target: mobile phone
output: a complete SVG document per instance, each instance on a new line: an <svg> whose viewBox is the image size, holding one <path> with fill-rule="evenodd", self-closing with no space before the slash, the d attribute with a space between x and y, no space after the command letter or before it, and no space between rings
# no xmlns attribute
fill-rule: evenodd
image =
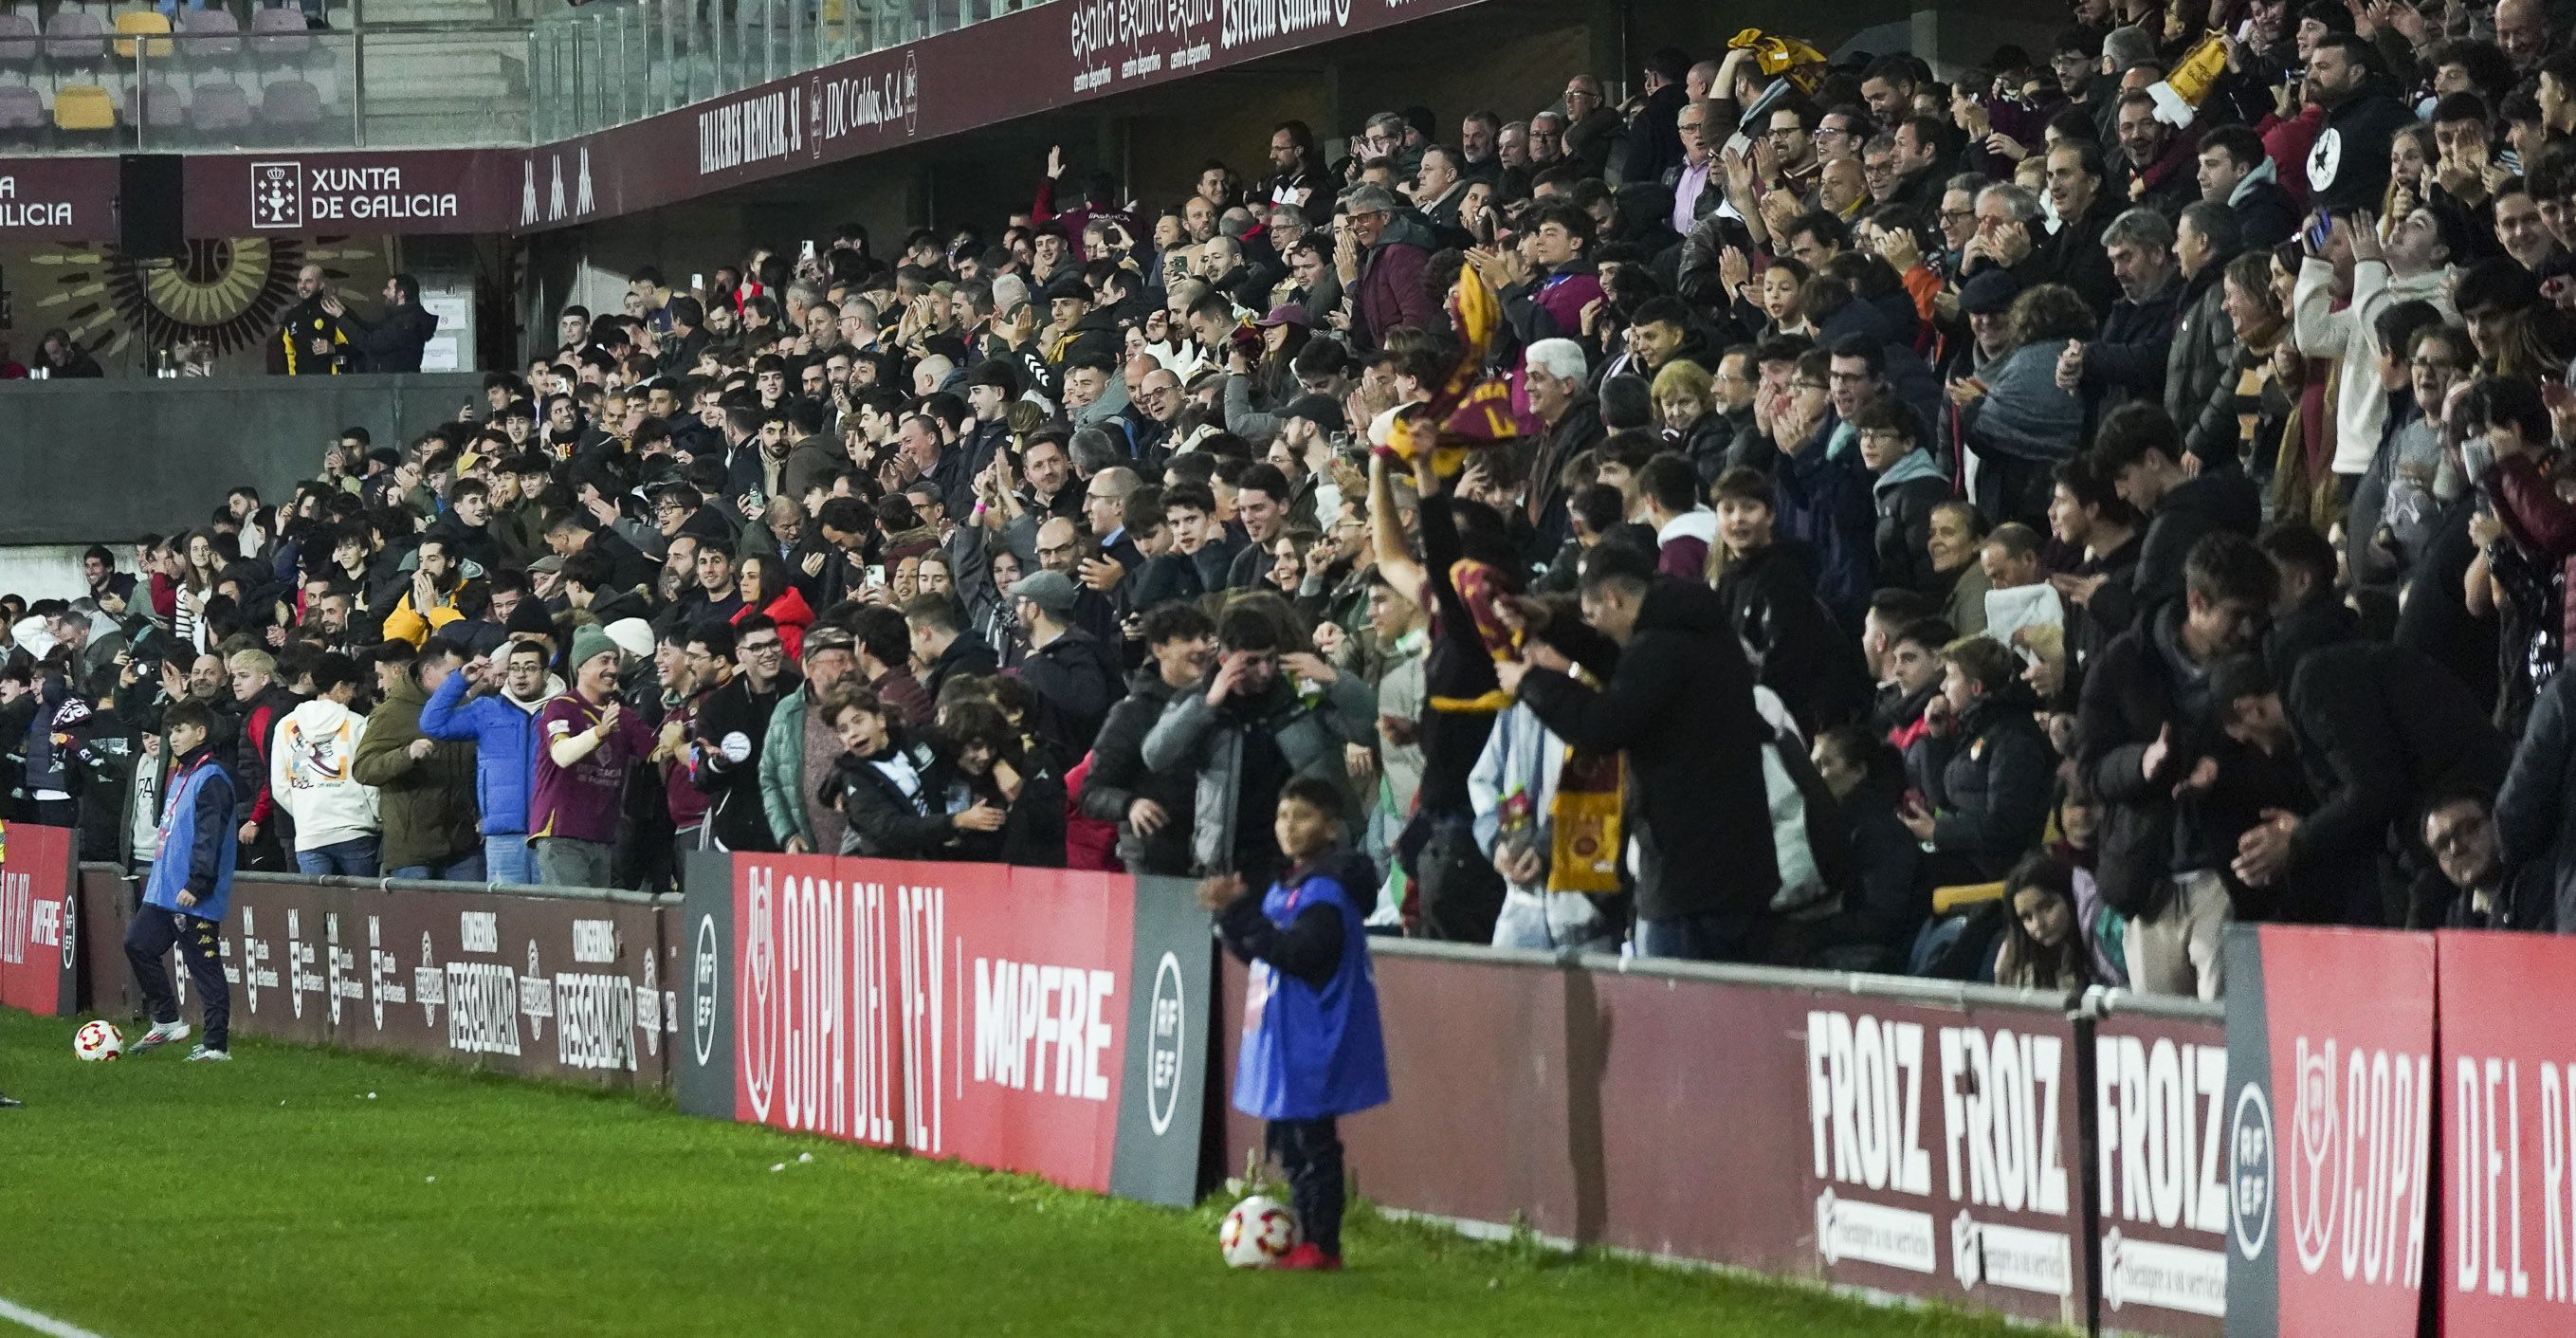
<svg viewBox="0 0 2576 1338"><path fill-rule="evenodd" d="M806 260L813 260L816 255L816 246L812 239L808 239L803 242L800 258Z"/></svg>
<svg viewBox="0 0 2576 1338"><path fill-rule="evenodd" d="M866 573L868 583L871 587L884 588L887 584L887 567L882 564L872 564L867 567Z"/></svg>
<svg viewBox="0 0 2576 1338"><path fill-rule="evenodd" d="M2308 228L2306 236L2306 244L2309 251L2320 254L2326 249L2331 233L2333 214L2330 210L2320 210Z"/></svg>
<svg viewBox="0 0 2576 1338"><path fill-rule="evenodd" d="M701 273L693 273L691 277L691 290L703 290L705 283L705 275Z"/></svg>

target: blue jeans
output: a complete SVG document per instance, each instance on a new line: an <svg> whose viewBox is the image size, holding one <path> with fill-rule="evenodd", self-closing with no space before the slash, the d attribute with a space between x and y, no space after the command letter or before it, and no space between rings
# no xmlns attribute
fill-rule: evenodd
<svg viewBox="0 0 2576 1338"><path fill-rule="evenodd" d="M1637 956L1706 961L1754 962L1760 958L1760 917L1723 912L1707 912L1663 919L1637 918L1634 947Z"/></svg>
<svg viewBox="0 0 2576 1338"><path fill-rule="evenodd" d="M484 882L485 856L478 850L446 866L435 868L428 866L408 866L390 871L389 876L400 879L459 882L480 884Z"/></svg>
<svg viewBox="0 0 2576 1338"><path fill-rule="evenodd" d="M534 861L525 834L515 833L503 835L485 835L484 840L484 876L490 883L528 885L537 882Z"/></svg>
<svg viewBox="0 0 2576 1338"><path fill-rule="evenodd" d="M366 836L309 849L298 849L295 853L297 871L308 876L337 875L365 878L377 876L379 844L376 836Z"/></svg>

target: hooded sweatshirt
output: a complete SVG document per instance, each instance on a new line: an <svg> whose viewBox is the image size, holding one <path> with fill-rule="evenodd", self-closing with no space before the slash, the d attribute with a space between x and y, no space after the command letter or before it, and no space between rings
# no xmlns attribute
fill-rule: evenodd
<svg viewBox="0 0 2576 1338"><path fill-rule="evenodd" d="M278 727L270 758L270 785L274 800L292 819L297 850L310 850L373 835L379 830L378 791L357 781L352 770L367 721L344 705L325 697L299 704Z"/></svg>
<svg viewBox="0 0 2576 1338"><path fill-rule="evenodd" d="M1664 523L1656 532L1659 549L1658 570L1685 580L1704 580L1709 551L1716 538L1716 515L1706 507L1694 508Z"/></svg>

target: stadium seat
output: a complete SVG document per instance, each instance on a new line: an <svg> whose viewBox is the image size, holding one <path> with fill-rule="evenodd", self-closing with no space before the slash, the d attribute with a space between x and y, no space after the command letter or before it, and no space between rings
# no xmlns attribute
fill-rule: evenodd
<svg viewBox="0 0 2576 1338"><path fill-rule="evenodd" d="M0 133L40 131L51 122L43 96L36 88L23 84L0 84Z"/></svg>
<svg viewBox="0 0 2576 1338"><path fill-rule="evenodd" d="M264 7L253 11L250 44L254 54L264 59L300 59L310 50L312 43L304 14L298 9Z"/></svg>
<svg viewBox="0 0 2576 1338"><path fill-rule="evenodd" d="M172 43L166 38L172 31L172 25L167 17L155 11L146 10L121 14L115 18L115 31L120 35L113 45L117 55L122 60L135 60L139 46L144 60L151 62L167 61L172 53Z"/></svg>
<svg viewBox="0 0 2576 1338"><path fill-rule="evenodd" d="M45 55L50 62L94 62L105 58L107 48L103 27L95 16L83 10L66 8L56 12L46 23L44 29Z"/></svg>
<svg viewBox="0 0 2576 1338"><path fill-rule="evenodd" d="M187 52L193 58L208 60L238 56L241 50L240 26L230 11L221 9L183 11L180 31L185 35Z"/></svg>
<svg viewBox="0 0 2576 1338"><path fill-rule="evenodd" d="M69 133L113 132L118 122L116 102L106 88L95 85L73 84L58 88L54 102L54 124L57 130Z"/></svg>
<svg viewBox="0 0 2576 1338"><path fill-rule="evenodd" d="M238 141L241 132L250 126L253 120L251 103L247 93L239 84L230 82L202 83L195 88L189 111L190 122L195 131L207 141L229 143Z"/></svg>
<svg viewBox="0 0 2576 1338"><path fill-rule="evenodd" d="M35 20L22 13L0 12L0 69L21 70L32 65L37 58L39 30Z"/></svg>
<svg viewBox="0 0 2576 1338"><path fill-rule="evenodd" d="M318 88L301 79L283 79L263 86L259 118L264 131L271 141L283 145L309 143L325 118L323 104Z"/></svg>
<svg viewBox="0 0 2576 1338"><path fill-rule="evenodd" d="M169 146L168 138L186 125L188 118L183 100L175 86L155 75L126 98L127 119L130 124L141 127L154 136L143 146L149 148L165 148Z"/></svg>

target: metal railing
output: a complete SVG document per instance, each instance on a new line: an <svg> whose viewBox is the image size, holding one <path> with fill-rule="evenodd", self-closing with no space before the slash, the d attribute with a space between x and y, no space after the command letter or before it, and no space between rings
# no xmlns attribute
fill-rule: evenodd
<svg viewBox="0 0 2576 1338"><path fill-rule="evenodd" d="M524 18L519 0L497 0L488 19L413 22L395 0L327 11L328 27L308 27L306 10L274 6L111 12L105 4L0 2L0 154L520 146L553 142L664 112L1051 0L603 0L579 6L547 0Z"/></svg>

